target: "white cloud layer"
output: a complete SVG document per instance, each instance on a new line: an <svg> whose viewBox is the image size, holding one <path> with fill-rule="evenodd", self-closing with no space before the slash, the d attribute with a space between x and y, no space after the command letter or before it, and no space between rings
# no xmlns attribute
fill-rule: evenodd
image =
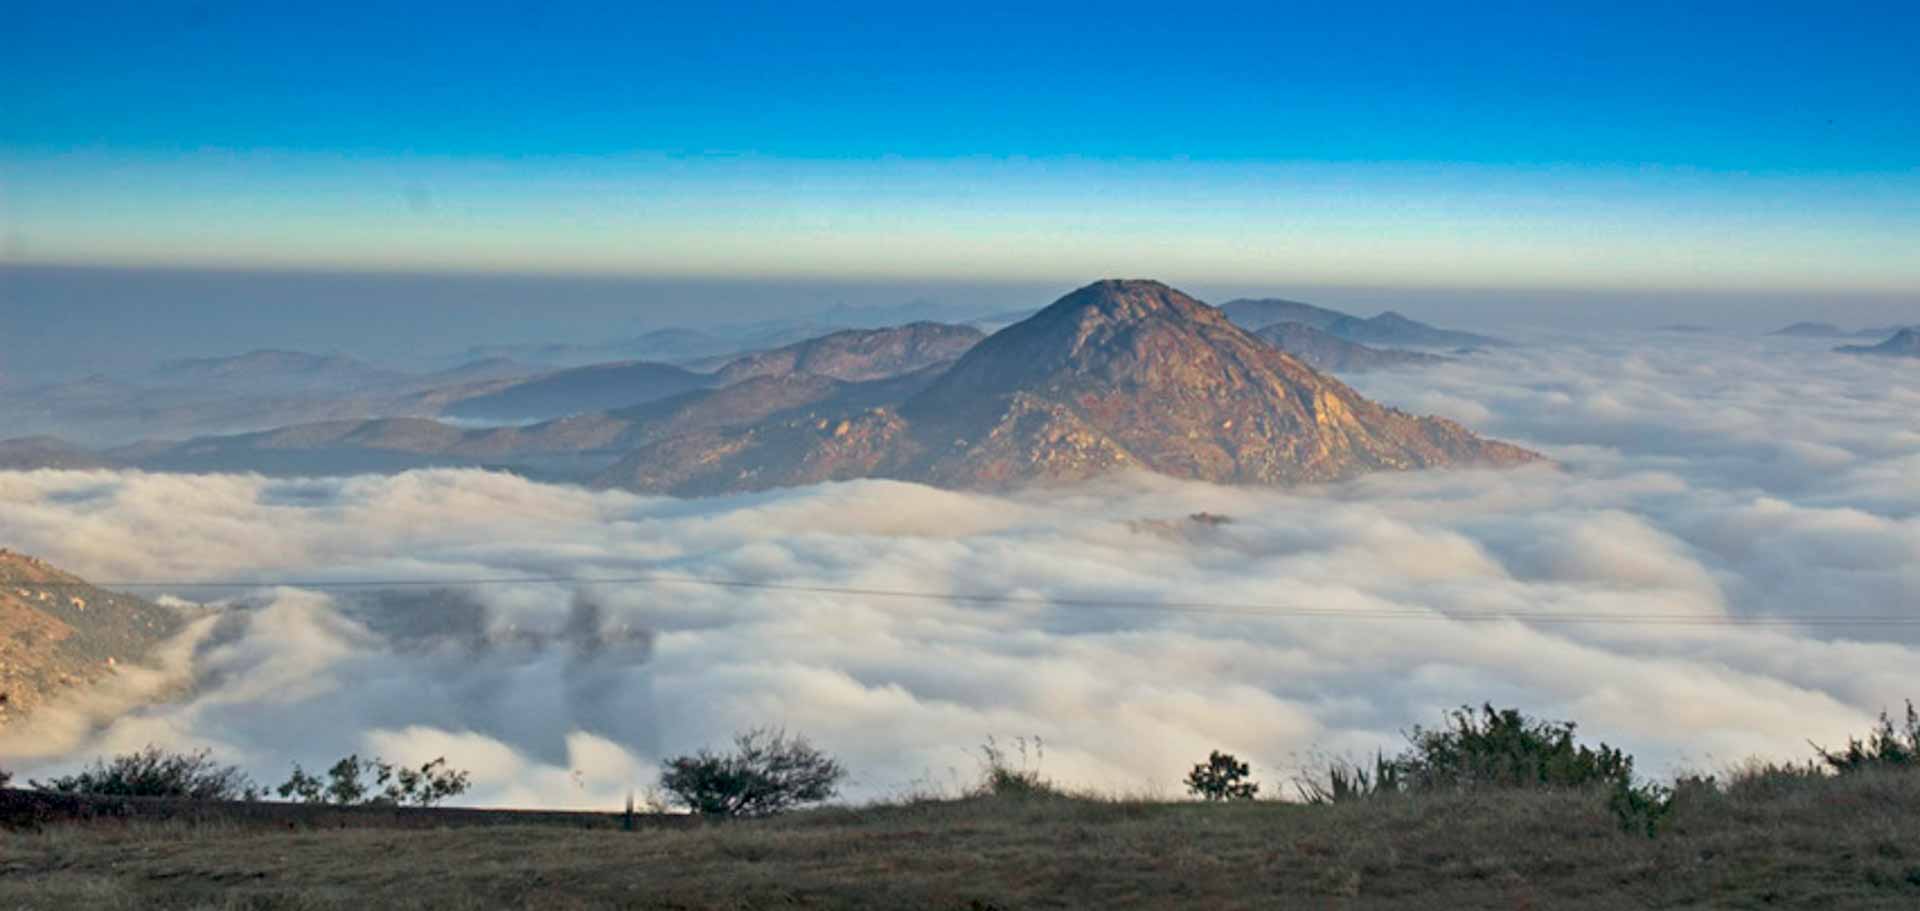
<svg viewBox="0 0 1920 911"><path fill-rule="evenodd" d="M695 501L590 492L466 470L321 480L55 472L0 474L0 541L96 580L368 580L677 574L793 584L1058 599L1067 603L971 603L648 582L601 585L520 584L370 593L274 588L235 597L126 690L188 680L188 695L128 713L126 693L102 693L0 744L10 766L36 774L146 743L210 747L269 781L357 750L415 762L442 755L475 773L474 803L617 808L666 755L721 743L736 729L772 722L809 735L855 770L854 797L972 778L970 750L988 737L1042 737L1047 775L1080 786L1173 793L1185 768L1218 747L1241 754L1272 784L1311 752L1368 753L1453 705L1486 700L1564 719L1636 753L1649 773L1765 755L1795 757L1864 730L1878 710L1920 695L1920 626L1744 625L1758 619L1920 615L1920 369L1774 339L1649 335L1554 340L1429 371L1363 375L1363 391L1415 411L1435 411L1549 451L1559 467L1378 476L1327 488L1252 491L1136 476L1070 489L994 497L872 481ZM1295 606L1333 614L1090 608L1099 601ZM1534 619L1474 623L1444 614L1536 614ZM1202 510L1235 519L1213 528L1184 520Z"/></svg>

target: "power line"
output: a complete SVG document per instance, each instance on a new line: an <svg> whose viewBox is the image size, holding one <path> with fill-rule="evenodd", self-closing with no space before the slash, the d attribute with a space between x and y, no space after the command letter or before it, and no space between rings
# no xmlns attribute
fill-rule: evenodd
<svg viewBox="0 0 1920 911"><path fill-rule="evenodd" d="M48 582L3 581L0 588L43 589L89 588L107 590L173 589L249 590L267 588L291 588L323 590L430 588L468 588L527 585L647 585L670 584L898 600L911 600L983 605L1200 614L1265 618L1288 618L1449 620L1459 622L1513 622L1543 624L1598 624L1652 626L1920 626L1920 616L1784 614L1751 617L1542 611L1456 611L1411 607L1330 608L1283 604L1258 604L1196 600L1131 601L1122 599L1059 598L769 582L701 576L646 574L618 576L538 576L351 580L272 580Z"/></svg>

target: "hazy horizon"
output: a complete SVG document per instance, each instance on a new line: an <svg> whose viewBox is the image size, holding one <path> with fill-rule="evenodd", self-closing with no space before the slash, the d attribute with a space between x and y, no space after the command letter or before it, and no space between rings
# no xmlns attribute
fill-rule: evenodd
<svg viewBox="0 0 1920 911"><path fill-rule="evenodd" d="M1392 309L1414 318L1485 332L1654 329L1673 324L1696 324L1731 332L1764 333L1801 320L1830 321L1851 329L1920 323L1920 300L1903 294L1422 288L1233 283L1139 275L1019 282L609 276L515 274L0 266L0 339L0 374L27 380L131 371L165 359L230 355L263 348L340 353L407 368L448 365L476 347L610 342L673 326L699 329L778 321L881 325L919 318L958 320L1040 308L1076 287L1106 277L1159 278L1215 304L1239 297L1281 297L1369 315Z"/></svg>

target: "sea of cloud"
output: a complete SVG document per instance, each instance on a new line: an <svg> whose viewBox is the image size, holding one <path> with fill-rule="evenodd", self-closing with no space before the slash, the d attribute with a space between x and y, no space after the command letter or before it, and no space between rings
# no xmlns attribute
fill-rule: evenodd
<svg viewBox="0 0 1920 911"><path fill-rule="evenodd" d="M0 473L0 541L98 581L173 581L172 594L215 606L152 664L0 741L8 767L36 775L146 743L209 749L270 781L354 751L418 763L442 755L475 773L473 803L613 808L653 780L658 761L766 723L803 733L847 762L853 798L965 785L984 739L1038 738L1041 772L1067 784L1135 793L1175 793L1186 768L1217 747L1251 760L1271 791L1318 755L1369 755L1460 703L1516 704L1632 750L1648 773L1714 766L1758 754L1792 759L1865 730L1879 711L1920 695L1920 626L1849 621L1920 613L1920 364L1839 356L1812 342L1712 335L1645 333L1546 338L1434 369L1355 376L1362 391L1411 411L1441 414L1551 454L1551 467L1381 475L1323 488L1254 491L1140 476L1014 495L958 493L893 482L856 482L694 501L597 492L470 470L304 480L98 472ZM353 589L291 584L234 592L195 590L192 581L330 582L531 577L628 578L615 584L529 583ZM659 576L1008 598L997 602L687 584Z"/></svg>

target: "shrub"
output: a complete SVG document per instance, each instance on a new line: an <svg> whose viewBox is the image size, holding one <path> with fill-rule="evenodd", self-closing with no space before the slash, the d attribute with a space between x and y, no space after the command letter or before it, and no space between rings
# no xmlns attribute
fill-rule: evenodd
<svg viewBox="0 0 1920 911"><path fill-rule="evenodd" d="M300 803L343 805L388 805L430 807L465 792L470 786L469 772L449 768L443 756L416 768L393 765L379 758L363 760L355 754L341 759L328 770L325 779L309 774L296 763L289 779L275 790L279 796Z"/></svg>
<svg viewBox="0 0 1920 911"><path fill-rule="evenodd" d="M1729 797L1744 798L1774 799L1801 791L1811 784L1817 784L1831 775L1819 762L1785 763L1753 759L1727 770L1724 788Z"/></svg>
<svg viewBox="0 0 1920 911"><path fill-rule="evenodd" d="M660 784L675 802L698 814L727 817L756 817L773 815L803 804L822 802L832 798L846 771L837 761L811 746L803 737L789 738L783 730L759 728L736 736L732 753L717 754L704 749L694 755L664 760Z"/></svg>
<svg viewBox="0 0 1920 911"><path fill-rule="evenodd" d="M75 774L31 783L35 788L64 793L143 797L176 797L203 800L256 800L262 794L248 776L236 766L217 764L206 750L192 753L170 753L151 745L140 751L96 761L93 766Z"/></svg>
<svg viewBox="0 0 1920 911"><path fill-rule="evenodd" d="M1338 759L1328 760L1322 777L1296 779L1295 784L1303 800L1311 804L1331 804L1371 798L1379 795L1399 793L1404 788L1398 763L1377 753L1371 771L1357 763Z"/></svg>
<svg viewBox="0 0 1920 911"><path fill-rule="evenodd" d="M1485 704L1479 711L1466 706L1446 714L1446 724L1436 730L1416 726L1407 735L1409 746L1392 759L1378 753L1369 768L1357 762L1331 760L1320 775L1295 780L1296 787L1304 801L1322 805L1400 793L1489 788L1575 788L1591 786L1633 788L1633 758L1605 744L1591 747L1574 742L1575 724L1530 718L1516 709L1496 710Z"/></svg>
<svg viewBox="0 0 1920 911"><path fill-rule="evenodd" d="M1258 783L1248 780L1250 769L1248 764L1240 761L1233 755L1215 750L1211 752L1207 762L1195 765L1185 782L1190 794L1212 801L1253 799L1259 791Z"/></svg>
<svg viewBox="0 0 1920 911"><path fill-rule="evenodd" d="M1909 700L1906 705L1905 725L1899 727L1885 711L1881 712L1878 724L1865 741L1851 738L1843 751L1831 751L1815 746L1823 761L1835 772L1843 775L1865 770L1887 768L1920 769L1920 715Z"/></svg>
<svg viewBox="0 0 1920 911"><path fill-rule="evenodd" d="M1676 776L1671 786L1651 782L1636 784L1628 779L1617 780L1610 793L1608 806L1623 829L1652 838L1665 829L1680 808L1691 805L1698 806L1723 799L1717 778L1693 774Z"/></svg>
<svg viewBox="0 0 1920 911"><path fill-rule="evenodd" d="M1015 749L1010 752L1002 747L990 736L981 747L982 779L976 791L984 795L1007 797L1058 796L1059 790L1040 773L1040 766L1044 758L1044 742L1038 737L1031 738L1019 737L1015 739Z"/></svg>
<svg viewBox="0 0 1920 911"><path fill-rule="evenodd" d="M1575 723L1533 720L1516 709L1496 710L1486 704L1478 712L1466 706L1447 714L1447 724L1438 730L1415 727L1409 735L1410 748L1393 761L1404 786L1416 790L1488 787L1576 787L1632 781L1633 758L1603 743L1594 748L1574 743Z"/></svg>

